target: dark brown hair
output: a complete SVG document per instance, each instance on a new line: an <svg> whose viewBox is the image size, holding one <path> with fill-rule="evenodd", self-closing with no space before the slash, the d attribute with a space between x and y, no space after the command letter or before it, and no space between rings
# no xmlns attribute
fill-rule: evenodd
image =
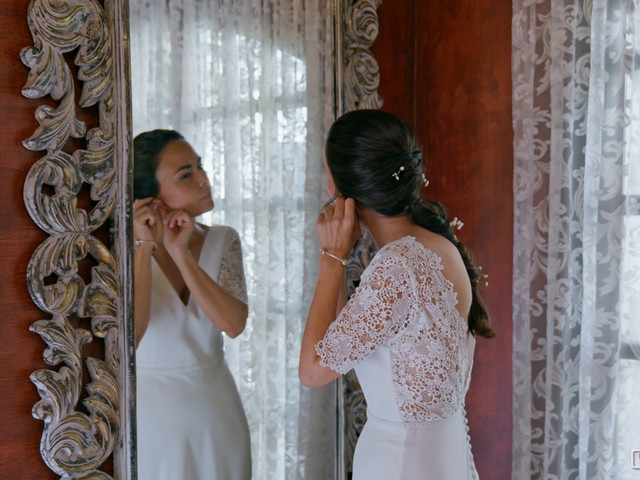
<svg viewBox="0 0 640 480"><path fill-rule="evenodd" d="M431 200L423 200L420 195L424 172L421 150L417 136L409 126L393 114L379 110L355 110L344 115L334 122L329 132L325 147L326 160L337 190L346 197L352 198L363 207L387 216L408 215L419 226L444 237L454 244L460 252L470 279L472 291L472 302L468 318L469 330L475 335L487 338L495 337L487 310L477 289L481 273L467 248L454 235L446 210L441 203Z"/></svg>
<svg viewBox="0 0 640 480"><path fill-rule="evenodd" d="M178 132L174 130L164 130L158 129L138 134L133 141L133 195L135 199L154 197L158 194L160 188L155 173L160 161L160 154L171 141L178 140L184 140L184 137Z"/></svg>

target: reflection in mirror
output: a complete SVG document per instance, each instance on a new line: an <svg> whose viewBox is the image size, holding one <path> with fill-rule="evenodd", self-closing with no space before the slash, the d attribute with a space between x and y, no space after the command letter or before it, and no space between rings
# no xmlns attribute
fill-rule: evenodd
<svg viewBox="0 0 640 480"><path fill-rule="evenodd" d="M250 429L253 478L333 478L335 449L335 391L332 386L315 392L302 387L298 379L297 361L303 326L316 278L317 268L316 217L324 199L322 157L325 129L333 119L332 22L331 2L302 0L266 1L238 1L178 0L145 2L134 0L130 3L133 135L158 128L178 130L199 156L210 181L215 208L198 219L205 224L227 226L238 232L242 248L250 314L244 332L236 338L224 337L224 353L238 388ZM149 394L138 390L138 416L145 407L143 403ZM138 440L154 435L143 430L150 427L139 422ZM156 418L156 424L169 422L167 416ZM138 351L142 354L146 338L142 338ZM231 432L218 431L227 440ZM146 446L137 445L141 454Z"/></svg>
<svg viewBox="0 0 640 480"><path fill-rule="evenodd" d="M243 332L247 315L247 302L240 243L237 232L225 226L208 227L196 222L194 218L214 208L210 188L199 157L181 135L172 130L155 130L138 135L134 140L133 222L137 248L135 254L135 316L136 330L138 474L140 478L184 478L217 478L251 480L251 464L248 426L235 383L223 358L222 331L233 337Z"/></svg>

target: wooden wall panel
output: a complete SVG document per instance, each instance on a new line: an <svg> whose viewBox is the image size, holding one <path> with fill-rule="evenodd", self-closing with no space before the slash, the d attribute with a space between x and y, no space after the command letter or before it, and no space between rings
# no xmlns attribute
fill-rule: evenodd
<svg viewBox="0 0 640 480"><path fill-rule="evenodd" d="M473 378L467 400L467 406L474 456L481 479L506 479L511 477L512 405L512 311L511 304L513 223L511 89L511 3L491 0L462 0L455 2L438 2L411 0L383 1L379 9L380 33L372 50L381 68L380 94L384 101L382 108L398 115L414 127L422 142L428 177L431 183L425 192L425 197L435 198L446 204L451 217L457 216L465 223L458 236L474 253L478 262L489 275L489 285L483 291L499 337L491 340L479 339L476 353Z"/></svg>

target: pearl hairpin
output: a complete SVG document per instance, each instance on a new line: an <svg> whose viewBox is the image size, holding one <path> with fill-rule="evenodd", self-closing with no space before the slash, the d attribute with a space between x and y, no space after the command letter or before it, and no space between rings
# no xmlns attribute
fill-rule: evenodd
<svg viewBox="0 0 640 480"><path fill-rule="evenodd" d="M452 229L455 229L460 230L463 226L464 225L463 222L456 217L455 217L450 221L450 225Z"/></svg>
<svg viewBox="0 0 640 480"><path fill-rule="evenodd" d="M399 181L399 177L400 173L404 171L405 169L406 168L402 165L398 168L400 169L396 172L392 173L392 176L396 179L394 180Z"/></svg>

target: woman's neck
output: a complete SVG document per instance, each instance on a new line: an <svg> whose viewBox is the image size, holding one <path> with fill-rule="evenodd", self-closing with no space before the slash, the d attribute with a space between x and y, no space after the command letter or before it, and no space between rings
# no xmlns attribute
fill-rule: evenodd
<svg viewBox="0 0 640 480"><path fill-rule="evenodd" d="M421 228L415 224L412 219L408 216L389 217L369 209L358 208L357 213L359 218L366 226L372 235L379 249L388 243L399 239L409 235L416 235L416 230Z"/></svg>

